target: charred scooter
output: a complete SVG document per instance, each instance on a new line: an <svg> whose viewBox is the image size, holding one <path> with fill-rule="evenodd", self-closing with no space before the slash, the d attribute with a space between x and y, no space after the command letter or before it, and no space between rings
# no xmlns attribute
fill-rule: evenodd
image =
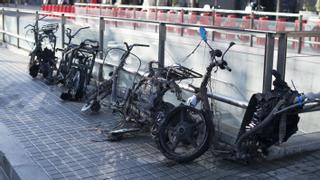
<svg viewBox="0 0 320 180"><path fill-rule="evenodd" d="M120 74L121 69L122 71L126 63L128 57L131 56L135 57L139 62L139 65L135 73L135 76L133 81L134 83L138 73L140 69L141 65L141 61L139 57L132 53L130 52L132 51L134 47L149 47L149 45L142 44L138 44L128 45L125 41L124 45L125 43L126 51L125 49L117 48L112 48L108 49L102 65L104 65L106 60L115 53L118 52L123 53L120 58L119 63L115 68L109 75L112 78L97 83L97 86L94 91L89 94L85 104L80 111L85 112L91 111L93 112L97 112L101 109L101 105L103 100L110 95L111 95L111 105L113 106L117 106L121 105L123 101L124 96L123 98L118 97L117 92L119 91L118 86L118 81ZM131 86L129 89L132 88Z"/></svg>
<svg viewBox="0 0 320 180"><path fill-rule="evenodd" d="M147 132L151 131L151 135L156 138L157 136L159 125L170 111L174 108L174 105L168 102L164 101L163 96L169 91L174 92L178 101L184 101L181 95L181 90L177 82L185 79L198 78L202 77L200 74L190 69L180 65L175 65L164 67L153 67L153 64L158 64L158 62L151 61L149 64L149 74L143 77L130 93L124 105L118 108L122 115L122 120L118 126L109 132L107 140L113 141L122 139L125 134Z"/></svg>
<svg viewBox="0 0 320 180"><path fill-rule="evenodd" d="M298 113L320 111L320 93L316 94L311 93L303 94L291 89L277 71L273 70L272 74L276 79L273 81L274 89L266 93L258 93L253 95L250 100L241 125L238 135L234 144L221 142L230 145L227 150L223 149L224 154L226 158L241 162L247 162L261 160L265 159L268 154L268 148L274 144L286 142L298 129L297 125L299 121ZM160 150L167 158L181 163L191 161L202 155L208 149L215 130L213 122L213 114L210 108L206 87L211 76L211 72L214 67L231 71L224 59L225 52L219 61L215 57L220 57L222 53L218 50L211 49L210 53L212 61L209 66L201 84L200 88L192 87L197 93L188 100L188 106L184 105L176 108L171 112L160 126L159 131L158 142ZM202 109L196 109L195 107L200 101L202 104ZM231 43L228 49L234 44L235 43Z"/></svg>
<svg viewBox="0 0 320 180"><path fill-rule="evenodd" d="M35 44L34 48L30 54L29 68L29 72L30 76L34 78L41 72L42 76L50 82L52 82L53 78L53 71L56 70L56 60L55 53L56 43L56 39L55 32L57 32L58 28L58 24L56 23L43 25L39 30L39 21L45 18L47 16L45 16L35 21L35 25L29 24L24 28L31 28L27 31L32 31L34 35Z"/></svg>
<svg viewBox="0 0 320 180"><path fill-rule="evenodd" d="M55 78L56 83L66 84L65 83L65 82L67 75L69 72L71 68L72 58L73 51L80 45L76 44L73 44L72 41L80 31L90 28L88 27L84 27L79 29L73 34L72 35L72 30L69 28L66 29L65 34L67 36L68 40L69 41L65 42L64 43L65 48L61 49L57 48L56 51L60 51L62 53L61 57L62 57L60 61L59 66L56 73Z"/></svg>
<svg viewBox="0 0 320 180"><path fill-rule="evenodd" d="M92 76L93 66L94 66L96 57L99 51L99 42L94 40L86 39L80 43L80 45L72 50L71 55L69 61L70 71L69 69L65 78L65 86L66 90L60 95L61 100L77 101L81 100L86 94L87 86L90 82Z"/></svg>

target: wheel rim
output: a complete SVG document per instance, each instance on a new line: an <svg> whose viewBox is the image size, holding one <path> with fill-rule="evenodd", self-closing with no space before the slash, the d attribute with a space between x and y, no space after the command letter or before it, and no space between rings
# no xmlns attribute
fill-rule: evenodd
<svg viewBox="0 0 320 180"><path fill-rule="evenodd" d="M200 149L205 144L208 137L208 128L205 121L204 116L198 111L194 109L190 108L183 108L172 117L170 122L166 123L166 127L164 130L163 143L163 148L169 153L176 156L183 157L192 155L197 153Z"/></svg>

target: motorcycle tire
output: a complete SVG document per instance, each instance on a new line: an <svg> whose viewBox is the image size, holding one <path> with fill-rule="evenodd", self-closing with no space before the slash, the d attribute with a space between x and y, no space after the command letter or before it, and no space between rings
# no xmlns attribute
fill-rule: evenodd
<svg viewBox="0 0 320 180"><path fill-rule="evenodd" d="M37 77L38 74L40 69L39 65L35 62L36 57L34 53L32 53L30 58L29 65L29 75L33 78Z"/></svg>
<svg viewBox="0 0 320 180"><path fill-rule="evenodd" d="M33 65L29 67L29 75L33 78L37 77L39 70L39 65Z"/></svg>
<svg viewBox="0 0 320 180"><path fill-rule="evenodd" d="M157 140L158 147L165 157L171 160L175 161L179 163L184 163L192 161L200 156L207 151L210 146L212 139L214 127L212 122L210 119L206 118L203 112L199 110L189 106L179 106L172 111L159 127L159 132ZM192 138L197 134L199 134L199 129L194 129L194 126L199 126L201 123L204 128L204 133L199 143L195 142L191 142ZM174 152L179 144L187 148L185 149L190 150L189 146L191 146L195 149L191 152L184 153ZM190 118L195 116L199 116L200 120L199 122L191 122ZM182 126L181 123L186 123L188 126ZM175 139L175 143L169 141ZM172 138L173 134L179 135L177 136L173 137ZM198 140L199 136L195 138ZM195 124L192 126L189 125Z"/></svg>

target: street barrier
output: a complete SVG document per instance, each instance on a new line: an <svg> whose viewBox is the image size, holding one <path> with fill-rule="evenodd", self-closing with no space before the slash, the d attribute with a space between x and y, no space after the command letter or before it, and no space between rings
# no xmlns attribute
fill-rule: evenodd
<svg viewBox="0 0 320 180"><path fill-rule="evenodd" d="M269 30L268 24L269 18L266 16L262 17L259 17L259 19L257 27L258 30L267 30L265 31ZM256 39L258 45L264 45L265 43L265 38L263 37L257 37L257 41Z"/></svg>
<svg viewBox="0 0 320 180"><path fill-rule="evenodd" d="M244 16L243 15L242 20L240 27L242 29L248 29L250 28L251 16ZM247 35L241 35L240 34L239 39L244 42L249 42L250 37Z"/></svg>

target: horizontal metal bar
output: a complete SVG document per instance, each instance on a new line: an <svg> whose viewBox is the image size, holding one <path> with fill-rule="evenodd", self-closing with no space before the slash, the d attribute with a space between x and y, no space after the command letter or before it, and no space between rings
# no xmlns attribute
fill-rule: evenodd
<svg viewBox="0 0 320 180"><path fill-rule="evenodd" d="M269 12L257 11L253 11L253 14L256 15L261 15L270 16L274 16L289 17L298 17L301 15L298 13L289 13L273 12Z"/></svg>
<svg viewBox="0 0 320 180"><path fill-rule="evenodd" d="M225 27L210 25L187 24L185 23L176 23L165 21L144 20L140 20L127 18L122 18L106 16L100 16L86 15L86 16L70 14L71 13L66 13L65 16L68 17L76 17L81 18L94 19L99 20L100 17L102 17L106 20L120 21L137 22L141 23L158 24L163 23L170 26L189 27L198 27L196 28L203 27L210 29L229 31L246 33L255 34L265 34L269 33L274 34L277 36L286 33L288 38L289 37L309 37L320 36L320 32L310 31L283 31L279 32L271 31L258 30L246 29L235 28L229 27ZM63 13L51 12L50 13L43 11L38 12L41 14L48 15L52 14L55 15L60 15ZM16 12L17 8L4 8L5 10L9 9L11 11ZM21 12L25 12L27 11L21 10L19 11Z"/></svg>
<svg viewBox="0 0 320 180"><path fill-rule="evenodd" d="M17 33L12 33L1 30L0 29L0 33L3 33L10 36L23 40L29 42L33 43L36 42L32 39L26 38L23 36L15 34Z"/></svg>
<svg viewBox="0 0 320 180"><path fill-rule="evenodd" d="M220 94L214 93L208 93L208 97L216 100L225 103L241 108L246 109L248 106L248 102L237 100ZM194 89L190 88L187 84L180 83L179 86L181 89L194 93ZM125 68L123 68L125 72L133 74L137 72L129 68L123 67ZM111 63L106 63L103 65L106 65L112 67L117 67L118 65L119 64ZM137 75L141 76L141 77L146 75L146 73L141 71L137 73L139 74ZM97 63L102 64L103 62L104 61L100 59L96 59L96 61Z"/></svg>
<svg viewBox="0 0 320 180"><path fill-rule="evenodd" d="M278 32L278 34L280 33L284 33L289 37L320 37L320 33L317 31L286 31L284 32Z"/></svg>
<svg viewBox="0 0 320 180"><path fill-rule="evenodd" d="M292 17L299 17L300 14L296 13L284 13L270 12L252 11L250 12L242 10L238 10L220 9L211 9L197 8L179 7L159 6L147 6L127 5L113 5L103 4L83 3L75 3L75 6L84 6L86 7L90 6L95 7L100 7L119 8L132 8L160 10L169 10L186 11L205 12L211 12L239 14L247 14L264 15L273 16Z"/></svg>
<svg viewBox="0 0 320 180"><path fill-rule="evenodd" d="M245 109L248 107L248 102L237 100L220 94L216 93L209 93L207 94L209 98L214 99L221 102L236 106L237 107ZM179 84L180 88L189 92L190 92L194 93L194 89L189 87L188 85L184 84L180 83L182 84Z"/></svg>

